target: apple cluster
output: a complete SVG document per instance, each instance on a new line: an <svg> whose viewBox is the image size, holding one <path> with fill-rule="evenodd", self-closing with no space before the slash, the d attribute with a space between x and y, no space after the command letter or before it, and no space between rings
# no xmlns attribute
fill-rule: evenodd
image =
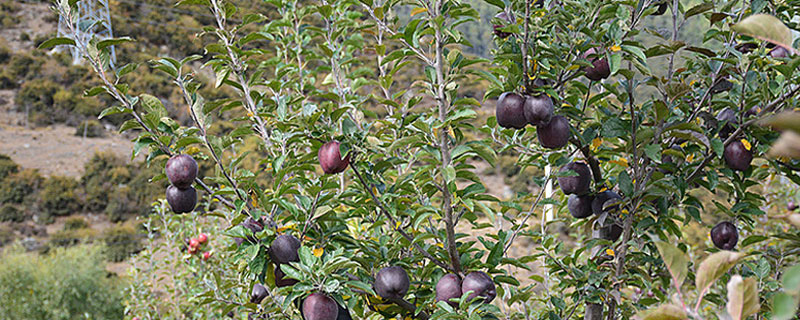
<svg viewBox="0 0 800 320"><path fill-rule="evenodd" d="M166 188L166 199L173 212L180 214L193 211L197 202L197 193L192 184L198 173L198 166L196 161L189 155L182 154L174 156L167 161L165 168L166 174L171 184Z"/></svg>
<svg viewBox="0 0 800 320"><path fill-rule="evenodd" d="M451 299L461 298L464 294L470 294L466 297L467 301L477 301L483 303L490 303L496 296L496 288L492 278L488 274L479 271L469 273L462 279L459 275L451 273L444 275L437 283L435 288L436 296L436 301L444 301L454 307L459 305Z"/></svg>
<svg viewBox="0 0 800 320"><path fill-rule="evenodd" d="M204 233L201 233L198 237L189 239L184 239L184 244L181 249L182 251L187 250L190 254L194 255L194 254L202 252L201 256L204 261L208 260L212 255L212 251L203 251L203 249L208 240L208 236Z"/></svg>
<svg viewBox="0 0 800 320"><path fill-rule="evenodd" d="M622 197L617 193L610 190L605 190L592 194L590 186L592 177L592 173L590 167L586 163L577 161L566 164L560 168L560 173L574 172L577 175L563 175L557 178L560 187L565 194L569 195L567 203L568 210L573 217L581 219L590 217L593 215L599 216L605 213L608 214L619 209L619 203ZM598 237L606 240L617 241L622 233L622 227L612 219L606 219L598 228Z"/></svg>

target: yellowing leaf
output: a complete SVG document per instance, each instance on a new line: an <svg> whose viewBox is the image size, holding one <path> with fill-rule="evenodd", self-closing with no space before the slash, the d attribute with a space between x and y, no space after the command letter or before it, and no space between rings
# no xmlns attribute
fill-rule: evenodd
<svg viewBox="0 0 800 320"><path fill-rule="evenodd" d="M688 162L692 162L694 158L694 154L688 154L686 157L686 161Z"/></svg>
<svg viewBox="0 0 800 320"><path fill-rule="evenodd" d="M699 298L701 299L711 285L719 278L730 270L745 254L743 253L724 250L715 253L706 258L700 265L696 273L696 287L701 293Z"/></svg>
<svg viewBox="0 0 800 320"><path fill-rule="evenodd" d="M317 248L313 250L313 252L314 256L319 257L321 257L324 252L324 248Z"/></svg>
<svg viewBox="0 0 800 320"><path fill-rule="evenodd" d="M645 320L684 320L688 318L685 312L681 307L669 304L665 304L658 307L654 309L647 310L637 313L634 317L634 319Z"/></svg>
<svg viewBox="0 0 800 320"><path fill-rule="evenodd" d="M750 278L744 279L739 275L734 275L729 282L727 286L728 292L728 302L726 307L729 315L735 320L744 320L749 316L756 313L760 309L758 293L758 287L755 278Z"/></svg>
<svg viewBox="0 0 800 320"><path fill-rule="evenodd" d="M594 140L593 138L591 145L591 149L592 151L596 151L602 144L603 143L603 139L601 138L595 138Z"/></svg>
<svg viewBox="0 0 800 320"><path fill-rule="evenodd" d="M628 167L628 163L627 159L623 158L620 158L616 160L612 160L608 162L611 163L619 165L624 167Z"/></svg>
<svg viewBox="0 0 800 320"><path fill-rule="evenodd" d="M743 145L747 151L751 150L751 144L746 139L742 139L740 140Z"/></svg>
<svg viewBox="0 0 800 320"><path fill-rule="evenodd" d="M666 266L672 277L676 287L680 287L686 278L688 271L688 265L689 259L685 253L670 243L661 241L657 241L655 244Z"/></svg>
<svg viewBox="0 0 800 320"><path fill-rule="evenodd" d="M415 8L412 10L410 15L413 16L414 16L421 13L426 12L427 10L426 8L418 7L419 8Z"/></svg>
<svg viewBox="0 0 800 320"><path fill-rule="evenodd" d="M615 253L613 249L607 249L606 248L605 253L610 256L615 256Z"/></svg>
<svg viewBox="0 0 800 320"><path fill-rule="evenodd" d="M277 232L281 233L287 230L292 229L294 228L295 224L287 224L283 226L282 226L277 229Z"/></svg>
<svg viewBox="0 0 800 320"><path fill-rule="evenodd" d="M621 50L621 47L618 45L614 45L610 47L609 46L609 50L615 52L617 52Z"/></svg>

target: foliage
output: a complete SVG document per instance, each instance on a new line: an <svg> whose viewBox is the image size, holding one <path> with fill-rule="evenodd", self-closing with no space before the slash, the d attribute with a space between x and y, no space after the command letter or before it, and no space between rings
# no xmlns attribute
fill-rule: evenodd
<svg viewBox="0 0 800 320"><path fill-rule="evenodd" d="M21 222L25 221L28 217L26 215L25 211L21 209L16 205L8 203L0 206L0 222Z"/></svg>
<svg viewBox="0 0 800 320"><path fill-rule="evenodd" d="M0 154L0 181L1 181L11 174L19 171L19 165L14 162L11 158L5 155Z"/></svg>
<svg viewBox="0 0 800 320"><path fill-rule="evenodd" d="M0 203L22 203L30 195L39 189L44 179L40 175L37 170L28 169L24 169L20 171L12 174L5 178L0 185Z"/></svg>
<svg viewBox="0 0 800 320"><path fill-rule="evenodd" d="M0 261L0 317L6 319L76 319L81 318L104 319L122 319L123 307L120 303L122 297L120 289L125 283L115 277L108 277L104 267L103 248L99 246L78 246L66 249L56 249L45 255L26 253L20 246L13 246L3 251Z"/></svg>
<svg viewBox="0 0 800 320"><path fill-rule="evenodd" d="M140 242L141 235L137 231L135 227L129 224L118 224L105 230L103 236L102 236L106 246L108 259L114 262L120 262L125 260L133 254L137 253L142 250L142 246Z"/></svg>
<svg viewBox="0 0 800 320"><path fill-rule="evenodd" d="M68 218L64 221L64 225L63 229L66 230L75 230L79 229L88 228L89 227L89 223L82 217L77 216L73 216Z"/></svg>
<svg viewBox="0 0 800 320"><path fill-rule="evenodd" d="M763 157L779 134L755 123L766 115L798 106L800 58L770 56L765 38L791 49L793 44L757 30L796 30L800 3L774 6L763 1L663 2L672 14L666 31L643 28L661 1L486 1L513 18L491 20L511 37L495 37L490 60L464 54L471 44L460 27L477 24L481 14L468 3L447 0L302 2L271 0L263 14L238 14L235 4L216 0L183 2L189 10L207 9L215 18L204 22L211 39L202 54L155 58L150 64L176 85L170 90L135 91L127 83L139 64L109 67L107 53L111 44L124 48L132 38L84 41L74 37L49 39L43 46L72 45L82 52L103 83L88 93L108 95L118 102L101 113L128 116L120 131L135 131L133 156L144 154L149 164L160 168L173 154L188 153L213 171L195 181L203 196L200 210L231 238L260 239L228 246L215 256L219 263L200 265L201 276L173 272L183 260L177 253L198 213L187 216L167 215L163 200L147 227L161 228L166 248L149 243L143 257L152 262L154 249L169 252L162 266L134 270L138 279L156 279L159 269L171 268L177 288L167 310L153 302L154 289L137 280L130 290L141 294L128 302L133 315L153 318L190 312L200 317L218 317L229 312L273 319L297 319L299 311L291 306L313 292L323 291L347 307L355 318L412 317L423 319L584 319L745 318L750 315L771 316L770 306L760 302L780 293L774 278L796 262L796 235L768 216L766 199L758 192L760 182L785 178L797 183L798 160ZM497 116L476 124L482 103L511 91L525 95L547 95L569 125L569 145L548 149L539 145L543 137L532 127L516 130L498 126ZM545 173L545 167L558 168L575 160L591 166L591 196L612 190L622 197L610 205L605 201L587 221L570 218L562 190L545 196L546 184L575 173ZM447 273L465 274L472 271L487 272L498 287L494 304L460 301L458 310L434 298L435 280ZM491 195L474 170L476 161L496 166L498 154L515 157L515 167L501 162L503 172L516 173L531 168L536 193L521 192L503 200ZM733 220L742 238L737 251L700 250L683 235L720 220ZM299 284L277 289L267 245L282 232L301 238L300 261L278 267ZM409 271L413 286L403 301L381 301L370 288L374 273L392 264ZM317 166L319 147L335 139L350 168L338 175L324 175ZM756 155L756 160L737 171L726 165L725 148L734 145ZM759 29L737 23L761 11L771 14L780 23ZM248 153L241 151L252 136L259 139L259 167L241 166ZM597 58L607 60L610 78L590 81L584 77ZM253 283L266 283L270 299L260 306L246 301ZM202 72L215 74L214 87L229 87L237 96L209 95L210 86L195 77ZM255 234L240 225L248 217L263 221L266 229ZM687 23L705 26L700 39L680 33ZM178 105L189 113L189 123L172 119L170 109ZM235 118L236 129L219 128L209 134L213 122ZM515 241L534 244L528 252L509 252ZM67 19L71 13L69 1L59 1L55 9ZM466 85L481 79L488 86L483 94ZM733 120L717 120L724 107L734 112ZM600 236L615 225L621 238ZM523 269L537 272L529 279L519 279ZM156 172L152 180L164 186L164 174ZM545 209L550 207L556 220L546 221ZM563 241L561 230L569 231L569 241ZM768 241L780 241L778 248L768 247Z"/></svg>
<svg viewBox="0 0 800 320"><path fill-rule="evenodd" d="M47 179L42 183L42 187L38 194L38 207L45 220L49 219L50 217L71 215L78 212L81 208L81 203L78 195L79 185L77 180L71 178L54 176Z"/></svg>

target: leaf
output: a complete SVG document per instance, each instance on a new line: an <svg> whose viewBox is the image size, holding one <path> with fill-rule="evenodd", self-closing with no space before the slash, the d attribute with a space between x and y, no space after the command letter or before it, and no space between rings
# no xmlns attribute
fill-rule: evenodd
<svg viewBox="0 0 800 320"><path fill-rule="evenodd" d="M687 315L683 309L677 306L670 304L664 304L655 309L648 310L640 312L633 319L646 320L683 320L688 319Z"/></svg>
<svg viewBox="0 0 800 320"><path fill-rule="evenodd" d="M774 16L766 14L757 14L748 17L735 25L731 26L731 29L739 33L745 34L766 41L773 43L796 53L799 52L792 47L792 36L791 31L784 23Z"/></svg>
<svg viewBox="0 0 800 320"><path fill-rule="evenodd" d="M122 37L118 38L115 38L103 40L98 42L96 46L98 50L101 50L113 45L120 44L126 42L130 42L134 41L134 40L128 37Z"/></svg>
<svg viewBox="0 0 800 320"><path fill-rule="evenodd" d="M744 279L739 275L734 275L728 283L727 287L728 291L728 302L726 307L729 314L733 320L743 320L755 313L760 309L756 279L752 277Z"/></svg>
<svg viewBox="0 0 800 320"><path fill-rule="evenodd" d="M782 277L782 281L783 285L785 291L794 295L800 294L800 265L796 265L787 269L784 273Z"/></svg>
<svg viewBox="0 0 800 320"><path fill-rule="evenodd" d="M773 316L772 320L789 320L794 318L798 307L798 302L796 298L786 293L781 292L773 295L773 304L772 308Z"/></svg>
<svg viewBox="0 0 800 320"><path fill-rule="evenodd" d="M714 6L713 2L707 2L695 6L688 10L685 14L685 19L687 19L692 16L705 12L714 8Z"/></svg>
<svg viewBox="0 0 800 320"><path fill-rule="evenodd" d="M746 254L724 250L713 254L706 258L700 265L697 271L696 278L696 288L701 292L698 299L702 299L709 287L739 261Z"/></svg>
<svg viewBox="0 0 800 320"><path fill-rule="evenodd" d="M69 38L62 37L58 37L56 38L52 38L41 43L38 48L41 49L48 49L54 47L58 45L75 45L75 41Z"/></svg>
<svg viewBox="0 0 800 320"><path fill-rule="evenodd" d="M688 264L689 260L685 253L673 245L667 242L659 241L654 243L655 244L668 270L672 276L675 283L675 286L679 288L685 280L688 273Z"/></svg>
<svg viewBox="0 0 800 320"><path fill-rule="evenodd" d="M784 131L771 147L767 154L768 156L773 157L786 157L792 159L800 159L800 134L793 131Z"/></svg>
<svg viewBox="0 0 800 320"><path fill-rule="evenodd" d="M776 129L784 130L788 129L800 133L800 112L792 111L787 111L768 117L760 121L759 124L766 126L770 126Z"/></svg>
<svg viewBox="0 0 800 320"><path fill-rule="evenodd" d="M416 15L427 11L427 9L423 7L419 7L415 8L411 11L410 16L412 16L412 17Z"/></svg>

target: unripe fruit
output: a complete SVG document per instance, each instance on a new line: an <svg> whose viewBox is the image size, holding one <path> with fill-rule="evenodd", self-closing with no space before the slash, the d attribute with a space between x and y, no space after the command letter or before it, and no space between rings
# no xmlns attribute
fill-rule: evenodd
<svg viewBox="0 0 800 320"><path fill-rule="evenodd" d="M720 130L719 134L721 138L726 139L733 133L735 129L733 125L737 123L736 114L732 109L728 108L724 108L724 109L720 111L716 117L717 122L718 120L718 125L723 125L722 129Z"/></svg>
<svg viewBox="0 0 800 320"><path fill-rule="evenodd" d="M305 320L337 320L339 312L336 301L322 293L313 293L304 299L302 306L302 314Z"/></svg>
<svg viewBox="0 0 800 320"><path fill-rule="evenodd" d="M583 58L588 60L592 63L592 67L585 67L583 70L587 78L593 81L598 81L606 78L610 76L610 67L608 61L603 54L596 54L597 52L596 48L591 48L584 53ZM590 56L595 55L595 58Z"/></svg>
<svg viewBox="0 0 800 320"><path fill-rule="evenodd" d="M298 281L298 280L286 277L285 273L281 270L280 265L276 265L274 272L275 282L277 287L283 287L292 286L300 281Z"/></svg>
<svg viewBox="0 0 800 320"><path fill-rule="evenodd" d="M376 293L381 297L385 299L402 299L406 294L410 286L410 281L407 273L402 267L396 266L392 266L381 269L377 274L373 286Z"/></svg>
<svg viewBox="0 0 800 320"><path fill-rule="evenodd" d="M166 190L166 199L171 208L174 213L187 213L193 211L197 202L197 194L195 189L191 186L185 189L180 189L173 185L169 185Z"/></svg>
<svg viewBox="0 0 800 320"><path fill-rule="evenodd" d="M185 189L192 185L193 182L197 176L198 172L198 166L196 161L189 155L182 154L180 155L175 155L167 161L165 168L166 174L171 184L181 189Z"/></svg>
<svg viewBox="0 0 800 320"><path fill-rule="evenodd" d="M212 253L208 251L206 252L204 252L202 257L204 261L209 259L212 255Z"/></svg>
<svg viewBox="0 0 800 320"><path fill-rule="evenodd" d="M725 161L730 168L734 170L742 171L746 171L750 166L753 156L752 152L744 146L743 142L739 141L734 141L726 146L724 150L723 157Z"/></svg>
<svg viewBox="0 0 800 320"><path fill-rule="evenodd" d="M348 167L350 160L349 154L345 159L342 159L339 147L340 143L337 141L331 141L321 146L318 152L318 160L323 170L326 174L335 174L343 172Z"/></svg>
<svg viewBox="0 0 800 320"><path fill-rule="evenodd" d="M619 207L610 203L618 201L622 198L617 193L609 190L606 190L595 195L595 197L592 201L592 212L597 215L599 215L607 211L613 210L613 209Z"/></svg>
<svg viewBox="0 0 800 320"><path fill-rule="evenodd" d="M527 123L527 121L525 117L524 106L525 99L517 93L511 92L506 92L501 94L496 103L496 119L499 126L506 128L521 129L525 127Z"/></svg>
<svg viewBox="0 0 800 320"><path fill-rule="evenodd" d="M198 236L197 240L198 238L199 243L204 244L208 239L207 235L203 233L202 233Z"/></svg>
<svg viewBox="0 0 800 320"><path fill-rule="evenodd" d="M582 195L588 193L589 191L592 173L588 165L582 162L571 162L560 169L561 174L569 171L573 171L578 175L574 176L562 176L558 177L558 183L562 190L566 194L573 194Z"/></svg>
<svg viewBox="0 0 800 320"><path fill-rule="evenodd" d="M718 248L722 250L732 250L736 245L738 241L738 231L736 227L732 222L725 221L718 224L712 228L710 233L711 239L714 245Z"/></svg>
<svg viewBox="0 0 800 320"><path fill-rule="evenodd" d="M444 301L454 307L458 305L456 302L451 301L449 299L460 298L462 294L462 283L461 279L458 275L450 273L443 276L437 283L435 288L436 296L436 301Z"/></svg>
<svg viewBox="0 0 800 320"><path fill-rule="evenodd" d="M568 201L568 209L571 215L576 218L587 218L593 214L591 205L594 198L594 196L590 195L585 195L579 196L574 194L569 196Z"/></svg>
<svg viewBox="0 0 800 320"><path fill-rule="evenodd" d="M504 39L510 36L512 34L510 33L502 31L498 29L505 27L502 25L493 25L493 30L494 34L500 38ZM503 20L508 23L513 23L514 21L507 15L505 11L496 14L495 18L502 20Z"/></svg>
<svg viewBox="0 0 800 320"><path fill-rule="evenodd" d="M299 258L298 251L301 245L300 241L295 237L291 235L278 235L273 241L270 247L269 254L272 261L278 264L287 264L291 262L298 262Z"/></svg>
<svg viewBox="0 0 800 320"><path fill-rule="evenodd" d="M479 299L487 303L491 302L496 296L496 290L494 282L490 276L483 272L471 272L465 276L462 282L462 295L472 291L472 293L468 295L467 300L472 300L478 297L482 297L484 299Z"/></svg>
<svg viewBox="0 0 800 320"><path fill-rule="evenodd" d="M263 299L267 296L267 289L261 284L256 283L253 288L251 292L250 301L251 303L260 304Z"/></svg>
<svg viewBox="0 0 800 320"><path fill-rule="evenodd" d="M548 123L552 119L554 110L552 99L544 93L537 96L529 96L525 99L523 109L524 115L528 123L535 126L544 125Z"/></svg>
<svg viewBox="0 0 800 320"><path fill-rule="evenodd" d="M193 248L195 248L199 247L200 243L200 241L196 238L192 238L189 243L189 246Z"/></svg>
<svg viewBox="0 0 800 320"><path fill-rule="evenodd" d="M558 115L553 117L549 123L537 127L537 136L540 143L544 148L557 149L564 147L567 143L572 135L570 129L569 121L563 116Z"/></svg>

